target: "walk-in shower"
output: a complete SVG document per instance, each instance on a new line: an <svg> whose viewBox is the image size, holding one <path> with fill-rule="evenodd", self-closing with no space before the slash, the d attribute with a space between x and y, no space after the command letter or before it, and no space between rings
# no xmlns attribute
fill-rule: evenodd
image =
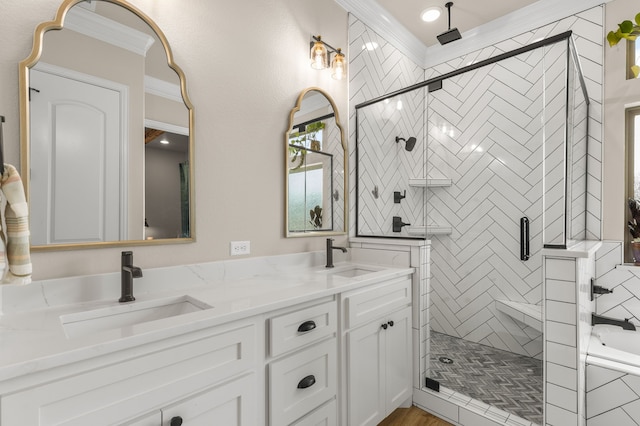
<svg viewBox="0 0 640 426"><path fill-rule="evenodd" d="M492 386L498 391L484 402L542 424L542 363L543 349L542 286L542 248L566 248L572 241L586 238L588 114L589 100L570 31L467 66L356 106L356 236L392 239L426 239L431 241L428 275L420 292L420 373L423 380L436 376L441 386L478 397L469 387L473 381L486 390ZM513 362L514 369L536 382L526 395L512 390L502 398L499 393L512 388L506 370L495 363L493 373L461 369L473 361L489 365L490 352ZM392 156L387 145L397 135L415 135L417 143L410 156L398 149ZM479 344L484 350L470 349L487 362L462 356L460 347ZM527 401L527 410L515 408L502 400ZM431 350L431 333L437 336L437 353ZM401 202L395 202L395 193L404 193Z"/></svg>

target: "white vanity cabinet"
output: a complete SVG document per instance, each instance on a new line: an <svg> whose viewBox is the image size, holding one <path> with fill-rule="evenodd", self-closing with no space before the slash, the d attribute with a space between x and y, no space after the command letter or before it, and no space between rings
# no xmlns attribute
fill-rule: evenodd
<svg viewBox="0 0 640 426"><path fill-rule="evenodd" d="M343 294L342 305L344 320L344 330L346 374L346 423L350 426L376 425L412 396L412 370L411 278L398 278L382 284Z"/></svg>
<svg viewBox="0 0 640 426"><path fill-rule="evenodd" d="M268 411L269 425L274 426L294 425L299 426L323 424L329 426L337 424L336 400L338 375L337 360L337 302L331 297L303 305L299 305L291 309L274 313L267 321L268 360L267 364L268 378Z"/></svg>
<svg viewBox="0 0 640 426"><path fill-rule="evenodd" d="M15 379L16 390L7 392L6 387L12 384L3 383L4 393L0 400L0 425L7 426L63 425L67 426L106 425L167 426L180 424L179 417L187 426L217 424L251 426L260 424L258 390L264 385L257 372L263 358L258 349L262 340L258 331L258 322L254 320L243 320L167 338L54 368Z"/></svg>

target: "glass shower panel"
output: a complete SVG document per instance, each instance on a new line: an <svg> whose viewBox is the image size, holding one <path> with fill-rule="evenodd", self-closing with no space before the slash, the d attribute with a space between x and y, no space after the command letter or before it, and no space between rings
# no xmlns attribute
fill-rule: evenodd
<svg viewBox="0 0 640 426"><path fill-rule="evenodd" d="M367 236L411 238L424 238L425 209L424 184L420 185L420 180L424 181L426 144L424 116L426 97L424 88L420 88L383 99L356 109L357 135L356 187L357 195L357 205L356 227L358 236Z"/></svg>
<svg viewBox="0 0 640 426"><path fill-rule="evenodd" d="M536 49L442 80L442 89L430 92L427 107L428 131L427 170L429 179L450 179L450 186L427 187L427 224L451 227L451 235L431 235L430 289L429 294L429 325L430 341L421 346L429 352L428 376L448 388L481 400L482 396L471 388L470 382L484 383L484 388L495 382L489 372L481 378L465 376L464 368L469 362L460 351L473 343L540 360L543 352L541 327L534 328L500 310L500 306L518 307L524 311L539 312L542 299L542 249L544 74L543 49ZM520 222L524 216L530 221L530 259L521 261Z"/></svg>
<svg viewBox="0 0 640 426"><path fill-rule="evenodd" d="M543 168L544 172L543 189L544 217L543 242L546 247L566 247L566 223L565 219L567 187L566 175L567 167L567 138L569 126L568 122L568 78L570 74L568 68L568 42L564 41L545 47L544 60L545 64L544 83L544 155Z"/></svg>
<svg viewBox="0 0 640 426"><path fill-rule="evenodd" d="M568 147L567 192L567 207L566 222L568 238L573 241L586 239L587 215L586 211L587 195L587 162L589 101L586 95L586 90L576 49L572 41L569 46L570 54L568 62L569 87L568 98Z"/></svg>

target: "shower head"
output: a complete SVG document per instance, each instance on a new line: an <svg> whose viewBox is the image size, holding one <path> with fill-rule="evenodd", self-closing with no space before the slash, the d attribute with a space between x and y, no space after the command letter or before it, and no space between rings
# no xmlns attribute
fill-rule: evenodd
<svg viewBox="0 0 640 426"><path fill-rule="evenodd" d="M396 136L395 140L397 144L401 141L405 141L405 149L408 151L412 151L415 146L416 142L416 138L414 137L410 137L407 139L402 138Z"/></svg>
<svg viewBox="0 0 640 426"><path fill-rule="evenodd" d="M442 45L461 39L461 34L457 28L451 28L451 7L453 6L453 2L449 2L444 5L448 10L448 30L438 35L437 38L441 45Z"/></svg>

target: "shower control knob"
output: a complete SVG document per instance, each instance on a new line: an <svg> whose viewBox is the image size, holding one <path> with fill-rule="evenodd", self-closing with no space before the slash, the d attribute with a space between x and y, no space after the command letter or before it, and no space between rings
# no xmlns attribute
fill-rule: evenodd
<svg viewBox="0 0 640 426"><path fill-rule="evenodd" d="M395 326L394 325L394 320L393 322L392 320L388 322L388 325L391 327Z"/></svg>
<svg viewBox="0 0 640 426"><path fill-rule="evenodd" d="M388 324L385 323L384 322L381 326L382 329L386 330L388 328Z"/></svg>
<svg viewBox="0 0 640 426"><path fill-rule="evenodd" d="M174 416L176 417L171 418L170 422L170 426L180 426L183 424L183 420L182 417L178 416Z"/></svg>

